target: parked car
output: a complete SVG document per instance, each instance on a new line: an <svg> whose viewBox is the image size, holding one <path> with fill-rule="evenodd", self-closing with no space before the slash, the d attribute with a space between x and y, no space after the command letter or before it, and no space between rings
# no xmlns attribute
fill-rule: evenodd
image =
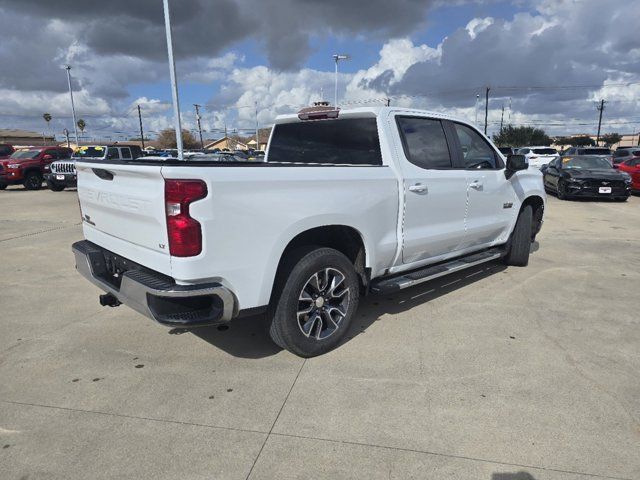
<svg viewBox="0 0 640 480"><path fill-rule="evenodd" d="M102 161L107 160L132 160L142 156L143 152L139 146L131 145L119 145L96 145L82 146L77 149L70 158L63 161L56 161L51 164L48 172L45 176L48 188L53 191L58 192L62 191L66 188L71 188L76 187L77 181L76 170L75 165L78 160L87 159L94 159Z"/></svg>
<svg viewBox="0 0 640 480"><path fill-rule="evenodd" d="M70 157L72 150L65 147L50 146L48 147L36 147L22 148L15 151L8 159L0 161L0 190L4 189L9 185L17 185L22 184L27 190L37 190L41 188L45 173L49 167L50 163L56 160Z"/></svg>
<svg viewBox="0 0 640 480"><path fill-rule="evenodd" d="M564 158L568 158L576 156L599 156L606 159L612 167L613 163L613 152L609 148L601 147L571 147L564 151L561 157Z"/></svg>
<svg viewBox="0 0 640 480"><path fill-rule="evenodd" d="M520 147L517 151L517 153L525 156L530 167L539 169L544 166L560 157L559 153L554 148L548 147Z"/></svg>
<svg viewBox="0 0 640 480"><path fill-rule="evenodd" d="M640 147L630 148L625 147L623 148L618 148L613 154L613 163L614 167L618 166L621 163L634 158L640 158Z"/></svg>
<svg viewBox="0 0 640 480"><path fill-rule="evenodd" d="M640 193L640 157L637 156L630 159L626 160L618 165L618 171L627 173L631 178L631 188L634 193Z"/></svg>
<svg viewBox="0 0 640 480"><path fill-rule="evenodd" d="M88 159L76 163L85 240L72 245L78 271L106 293L100 297L102 305L117 306L121 302L164 325L186 327L222 323L247 313L269 312L271 338L277 344L304 358L320 354L337 346L346 335L362 294L393 292L488 261L501 259L508 265L526 266L532 241L541 227L545 202L541 172L528 168L524 156L512 154L505 162L492 142L471 124L440 114L394 107L365 107L357 109L309 112L278 117L272 134L266 162L204 162L200 159L184 160L142 158L134 165ZM95 174L97 167L110 175Z"/></svg>
<svg viewBox="0 0 640 480"><path fill-rule="evenodd" d="M498 147L498 150L504 155L506 156L517 153L516 152L516 148L515 150L513 147Z"/></svg>
<svg viewBox="0 0 640 480"><path fill-rule="evenodd" d="M564 157L553 162L544 171L543 176L545 189L556 194L559 199L563 200L578 197L605 198L612 198L618 201L626 201L631 193L631 180L629 176L618 171L612 167L606 158L596 155L591 156L584 155L580 156Z"/></svg>
<svg viewBox="0 0 640 480"><path fill-rule="evenodd" d="M8 144L0 144L0 160L8 159L15 150L15 149L12 145Z"/></svg>

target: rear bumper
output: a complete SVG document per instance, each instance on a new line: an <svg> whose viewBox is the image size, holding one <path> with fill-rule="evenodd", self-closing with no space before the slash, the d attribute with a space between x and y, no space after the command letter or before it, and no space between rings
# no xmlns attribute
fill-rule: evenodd
<svg viewBox="0 0 640 480"><path fill-rule="evenodd" d="M218 283L213 283L190 286L178 285L171 278L148 269L106 250L87 240L74 243L72 247L78 272L102 290L113 295L122 303L163 325L174 327L193 327L218 324L227 322L237 315L237 302L233 292ZM117 270L126 269L117 275L112 274L114 265L118 266Z"/></svg>

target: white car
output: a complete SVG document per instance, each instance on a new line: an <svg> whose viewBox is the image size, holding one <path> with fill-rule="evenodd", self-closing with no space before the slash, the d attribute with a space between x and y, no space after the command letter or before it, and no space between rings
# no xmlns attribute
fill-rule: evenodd
<svg viewBox="0 0 640 480"><path fill-rule="evenodd" d="M542 147L522 147L518 149L517 153L526 157L530 167L539 169L560 157L560 155L554 148L541 146Z"/></svg>
<svg viewBox="0 0 640 480"><path fill-rule="evenodd" d="M501 259L509 265L527 266L531 242L541 227L546 198L540 172L528 168L522 156L510 156L507 166L493 143L470 123L437 113L392 107L372 107L328 111L324 108L278 118L269 142L265 162L210 162L205 155L187 159L143 158L132 161L83 161L77 163L78 189L85 240L73 245L77 270L106 293L100 297L103 305L116 306L123 303L166 326L193 327L227 322L241 315L268 311L271 338L282 347L307 358L337 347L347 332L361 295L392 292L488 261Z"/></svg>

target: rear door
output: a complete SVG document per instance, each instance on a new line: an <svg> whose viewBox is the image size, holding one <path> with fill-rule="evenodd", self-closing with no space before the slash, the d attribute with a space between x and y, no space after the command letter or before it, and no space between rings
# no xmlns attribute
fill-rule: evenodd
<svg viewBox="0 0 640 480"><path fill-rule="evenodd" d="M483 248L503 238L507 234L514 214L513 209L517 207L516 196L510 181L505 178L504 164L499 154L479 132L467 125L455 122L447 122L454 134L456 156L454 162L464 168L467 182L468 205L466 223L466 236L463 244L463 248Z"/></svg>
<svg viewBox="0 0 640 480"><path fill-rule="evenodd" d="M169 271L170 261L167 237L164 194L164 180L161 174L161 165L132 165L124 163L114 163L100 162L92 163L79 161L76 165L78 180L78 190L85 237L107 249L126 257L135 256L136 259L154 259L149 266L160 271Z"/></svg>
<svg viewBox="0 0 640 480"><path fill-rule="evenodd" d="M402 259L405 264L423 260L454 252L460 249L465 237L465 223L467 179L465 171L453 168L448 139L441 120L424 117L398 115L392 118L397 126L397 150L402 157L399 162L402 172L405 203L403 229Z"/></svg>

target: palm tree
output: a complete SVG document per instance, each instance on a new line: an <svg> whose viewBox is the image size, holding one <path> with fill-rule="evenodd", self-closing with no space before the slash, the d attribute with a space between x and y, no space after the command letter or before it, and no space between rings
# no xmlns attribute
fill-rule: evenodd
<svg viewBox="0 0 640 480"><path fill-rule="evenodd" d="M51 135L50 122L52 119L52 115L48 113L44 113L43 115L43 119L44 119L47 125L47 128L49 132Z"/></svg>
<svg viewBox="0 0 640 480"><path fill-rule="evenodd" d="M86 122L81 118L77 121L77 125L81 132L83 134L86 127Z"/></svg>

